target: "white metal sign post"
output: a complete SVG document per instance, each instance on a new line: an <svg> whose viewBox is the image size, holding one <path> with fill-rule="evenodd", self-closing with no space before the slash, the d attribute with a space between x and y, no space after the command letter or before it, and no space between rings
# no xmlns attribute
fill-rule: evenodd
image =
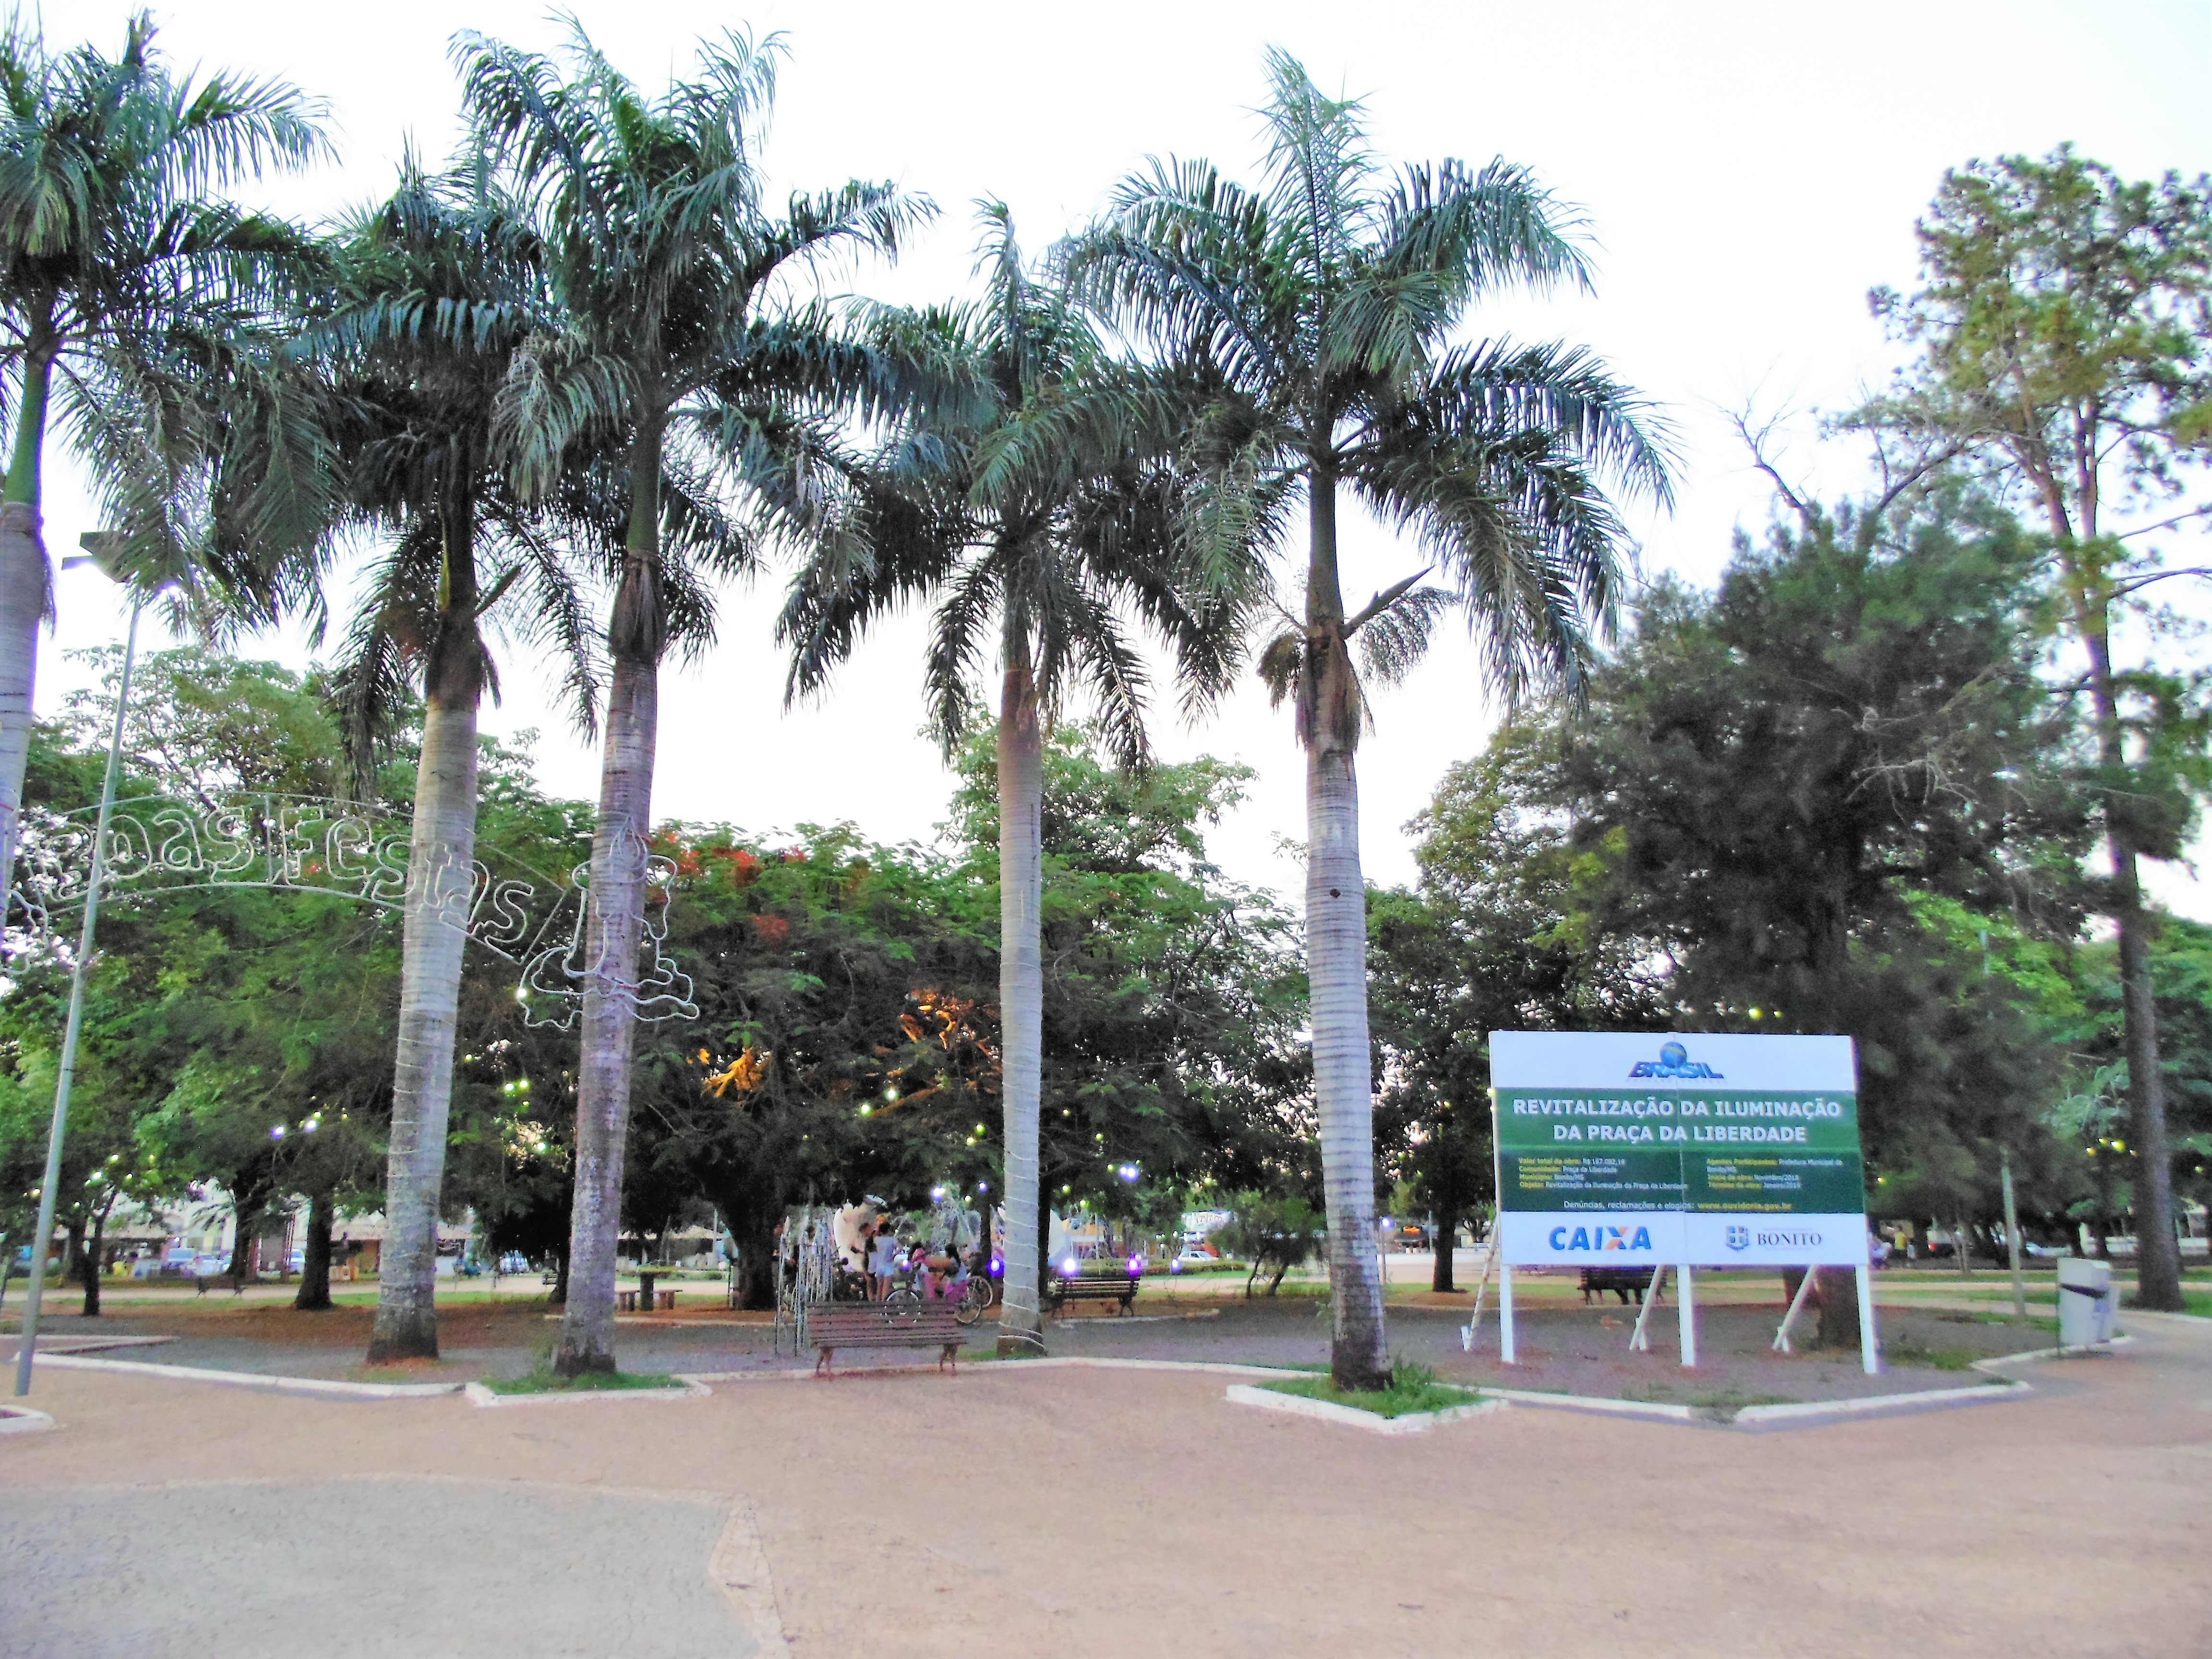
<svg viewBox="0 0 2212 1659"><path fill-rule="evenodd" d="M1682 1364L1697 1364L1694 1273L1697 1266L1848 1267L1857 1277L1863 1367L1877 1370L1853 1043L1841 1036L1492 1032L1491 1053L1498 1206L1494 1246L1500 1267L1501 1358L1515 1364L1511 1267L1542 1265L1603 1268L1674 1267Z"/></svg>

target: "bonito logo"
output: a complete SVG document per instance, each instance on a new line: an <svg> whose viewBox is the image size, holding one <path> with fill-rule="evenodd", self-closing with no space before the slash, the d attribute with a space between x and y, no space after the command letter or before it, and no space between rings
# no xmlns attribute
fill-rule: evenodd
<svg viewBox="0 0 2212 1659"><path fill-rule="evenodd" d="M1653 1248L1649 1229L1644 1227L1613 1226L1601 1224L1586 1227L1557 1226L1551 1231L1547 1243L1554 1251L1608 1250L1648 1250Z"/></svg>
<svg viewBox="0 0 2212 1659"><path fill-rule="evenodd" d="M1639 1061L1633 1066L1629 1074L1630 1079L1722 1079L1723 1076L1703 1062L1690 1060L1683 1043L1670 1042L1662 1045L1657 1061Z"/></svg>
<svg viewBox="0 0 2212 1659"><path fill-rule="evenodd" d="M1726 1228L1725 1242L1729 1249L1740 1251L1747 1249L1751 1241L1750 1230L1745 1226L1731 1224Z"/></svg>

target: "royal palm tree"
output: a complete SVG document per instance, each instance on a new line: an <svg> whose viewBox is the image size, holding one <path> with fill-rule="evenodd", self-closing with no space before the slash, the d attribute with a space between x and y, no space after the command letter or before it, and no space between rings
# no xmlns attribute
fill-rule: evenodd
<svg viewBox="0 0 2212 1659"><path fill-rule="evenodd" d="M937 599L926 674L931 726L949 756L978 718L974 678L995 646L1002 675L996 730L999 796L1005 1233L1001 1355L1041 1352L1039 1152L1043 993L1041 952L1043 728L1070 693L1085 693L1123 764L1145 764L1147 672L1127 622L1141 619L1170 647L1188 703L1204 703L1228 684L1251 574L1235 550L1187 533L1200 519L1172 464L1186 405L1174 380L1112 365L1083 316L1026 270L1003 204L982 204L984 298L960 309L878 318L886 330L921 335L903 354L963 362L994 394L977 410L947 404L921 410L859 487L844 535L817 537L818 551L797 577L778 630L793 653L788 695L818 693L872 622L927 595Z"/></svg>
<svg viewBox="0 0 2212 1659"><path fill-rule="evenodd" d="M760 484L753 502L771 519L823 435L818 418L845 407L867 412L887 388L871 355L841 339L823 310L793 300L787 286L827 257L864 248L891 252L928 209L889 185L857 183L768 209L757 160L781 44L732 33L701 50L698 76L648 98L572 27L566 65L472 34L456 40L474 139L529 201L543 236L549 280L562 322L525 343L502 403L502 437L526 496L556 491L580 446L621 454L620 541L606 639L609 680L600 799L591 865L569 1297L554 1366L563 1375L611 1369L615 1269L655 748L659 665L672 637L706 638L713 605L706 579L750 569L755 538L732 534L684 550L668 544L660 483L670 457L719 456L735 485Z"/></svg>
<svg viewBox="0 0 2212 1659"><path fill-rule="evenodd" d="M1224 180L1209 163L1155 163L1120 186L1112 210L1067 252L1076 289L1142 339L1209 368L1218 394L1198 430L1224 490L1301 483L1309 517L1303 615L1264 651L1261 667L1278 700L1291 702L1307 760L1308 866L1306 938L1333 1297L1332 1372L1340 1388L1373 1388L1389 1370L1373 1217L1372 1102L1364 976L1365 927L1354 757L1368 707L1350 651L1358 639L1369 680L1391 678L1419 656L1441 615L1463 607L1496 687L1510 698L1540 676L1573 684L1614 606L1626 538L1601 486L1609 480L1665 500L1668 467L1655 416L1585 351L1561 347L1449 343L1470 302L1503 285L1588 282L1571 219L1522 169L1497 161L1477 172L1452 161L1385 172L1367 141L1358 102L1324 98L1297 61L1272 52L1264 182L1253 191ZM1420 543L1427 567L1348 611L1340 570L1336 507L1340 487Z"/></svg>
<svg viewBox="0 0 2212 1659"><path fill-rule="evenodd" d="M295 351L321 371L337 482L336 529L356 526L389 535L351 623L336 683L359 793L368 795L376 757L411 689L422 690L422 734L414 802L379 1305L368 1357L374 1363L436 1356L435 1252L466 922L475 857L478 710L491 674L481 622L507 595L521 637L560 653L586 722L594 705L589 616L576 584L575 544L588 544L599 522L568 493L541 507L520 501L494 453L494 413L517 346L551 316L538 243L529 222L480 175L433 178L410 162L392 197L339 227L328 248L329 285Z"/></svg>
<svg viewBox="0 0 2212 1659"><path fill-rule="evenodd" d="M270 552L300 547L321 489L307 400L274 371L272 319L302 245L287 225L240 210L214 194L270 167L298 167L323 153L319 105L285 82L175 75L153 48L150 17L132 17L114 60L88 46L52 55L20 11L0 27L0 358L5 359L14 429L0 504L0 912L12 866L32 713L37 627L50 608L50 568L43 537L41 465L51 428L88 465L121 568L149 568L222 601L234 620L264 622L289 603L312 599L311 579Z"/></svg>

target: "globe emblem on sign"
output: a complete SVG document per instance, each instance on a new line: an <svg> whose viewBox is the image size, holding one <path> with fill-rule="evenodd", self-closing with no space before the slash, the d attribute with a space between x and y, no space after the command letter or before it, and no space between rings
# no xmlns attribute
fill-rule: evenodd
<svg viewBox="0 0 2212 1659"><path fill-rule="evenodd" d="M1751 1241L1750 1231L1746 1227L1740 1225L1729 1225L1726 1230L1726 1243L1731 1250L1742 1250L1747 1249Z"/></svg>
<svg viewBox="0 0 2212 1659"><path fill-rule="evenodd" d="M1705 1063L1690 1060L1684 1043L1670 1041L1662 1045L1657 1061L1637 1061L1629 1073L1630 1079L1721 1079L1723 1076Z"/></svg>

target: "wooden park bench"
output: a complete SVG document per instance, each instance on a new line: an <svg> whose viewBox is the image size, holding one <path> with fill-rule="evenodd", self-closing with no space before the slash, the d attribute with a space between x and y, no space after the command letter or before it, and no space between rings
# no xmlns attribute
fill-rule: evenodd
<svg viewBox="0 0 2212 1659"><path fill-rule="evenodd" d="M1069 1301L1118 1301L1117 1317L1130 1311L1141 1279L1134 1275L1116 1275L1109 1277L1077 1278L1055 1277L1045 1291L1048 1310L1058 1314Z"/></svg>
<svg viewBox="0 0 2212 1659"><path fill-rule="evenodd" d="M1604 1294L1610 1291L1617 1295L1622 1305L1628 1304L1632 1299L1640 1304L1652 1281L1654 1270L1647 1267L1633 1268L1586 1268L1582 1270L1580 1284L1583 1301L1587 1305L1595 1293L1601 1302Z"/></svg>
<svg viewBox="0 0 2212 1659"><path fill-rule="evenodd" d="M235 1297L241 1296L245 1283L243 1279L226 1274L216 1275L194 1276L195 1296L204 1296L210 1289L227 1290Z"/></svg>
<svg viewBox="0 0 2212 1659"><path fill-rule="evenodd" d="M890 1308L879 1304L826 1304L810 1309L805 1316L809 1342L818 1349L816 1375L834 1377L833 1354L839 1348L871 1347L939 1347L940 1372L949 1365L957 1374L957 1355L962 1335L957 1319L957 1304L948 1301Z"/></svg>

